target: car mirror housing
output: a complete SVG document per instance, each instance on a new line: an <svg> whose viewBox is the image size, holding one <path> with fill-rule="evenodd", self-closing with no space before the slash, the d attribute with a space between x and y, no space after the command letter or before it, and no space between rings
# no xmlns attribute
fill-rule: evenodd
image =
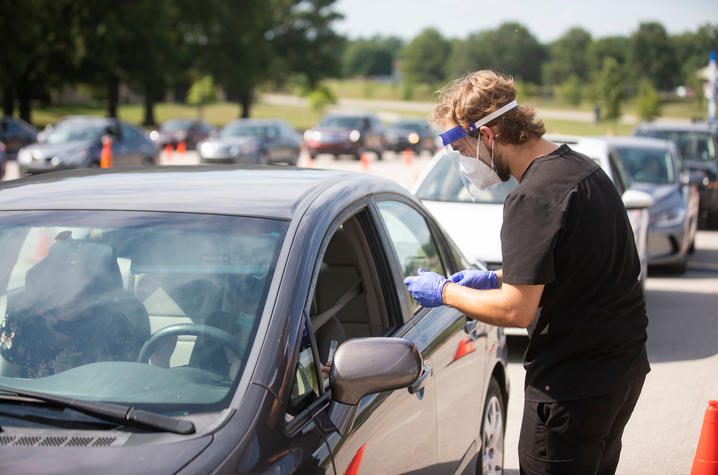
<svg viewBox="0 0 718 475"><path fill-rule="evenodd" d="M359 402L365 395L408 387L421 376L423 367L423 358L414 344L401 338L375 337L348 340L337 349L331 368L330 379L333 401L329 416L340 434L344 435L352 425Z"/></svg>
<svg viewBox="0 0 718 475"><path fill-rule="evenodd" d="M652 196L644 192L629 189L623 193L622 198L624 205L626 209L639 209L648 208L653 205L654 200L653 200Z"/></svg>

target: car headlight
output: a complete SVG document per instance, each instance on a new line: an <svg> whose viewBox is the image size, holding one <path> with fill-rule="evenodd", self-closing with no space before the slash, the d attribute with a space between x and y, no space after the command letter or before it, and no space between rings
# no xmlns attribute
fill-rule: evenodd
<svg viewBox="0 0 718 475"><path fill-rule="evenodd" d="M413 144L417 144L419 141L419 137L417 133L411 133L410 135L409 133L408 139L409 143Z"/></svg>
<svg viewBox="0 0 718 475"><path fill-rule="evenodd" d="M19 163L26 164L30 163L32 160L32 156L30 151L25 149L21 149L18 153L17 160Z"/></svg>
<svg viewBox="0 0 718 475"><path fill-rule="evenodd" d="M211 155L215 152L216 148L214 144L209 142L205 142L200 144L200 153L205 156L207 156Z"/></svg>
<svg viewBox="0 0 718 475"><path fill-rule="evenodd" d="M305 140L310 141L317 141L321 140L322 136L321 132L310 129L309 129L304 132L303 136Z"/></svg>
<svg viewBox="0 0 718 475"><path fill-rule="evenodd" d="M651 221L655 226L666 227L677 225L683 222L686 214L686 210L685 207L677 207L668 210L662 211L656 214Z"/></svg>
<svg viewBox="0 0 718 475"><path fill-rule="evenodd" d="M352 130L349 134L349 139L353 142L358 142L361 136L360 131L355 129L356 130Z"/></svg>
<svg viewBox="0 0 718 475"><path fill-rule="evenodd" d="M154 130L150 132L149 136L151 140L156 141L159 139L160 135L158 131L156 130Z"/></svg>

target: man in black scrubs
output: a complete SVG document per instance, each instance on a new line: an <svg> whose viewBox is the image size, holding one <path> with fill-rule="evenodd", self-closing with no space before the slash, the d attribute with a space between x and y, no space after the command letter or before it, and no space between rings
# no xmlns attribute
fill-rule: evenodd
<svg viewBox="0 0 718 475"><path fill-rule="evenodd" d="M473 318L495 325L528 328L529 341L524 358L526 372L524 413L519 443L520 473L614 474L620 455L622 434L650 369L645 348L647 319L643 292L638 278L641 268L626 210L612 182L596 163L565 145L559 146L542 138L545 128L531 109L516 105L516 92L512 79L487 71L478 71L458 80L446 87L434 112L434 122L448 131L440 135L452 154L459 157L462 177L480 188L514 177L520 184L506 199L501 233L503 268L497 272L465 270L446 278L434 273L421 271L405 281L414 297L424 306L451 305Z"/></svg>

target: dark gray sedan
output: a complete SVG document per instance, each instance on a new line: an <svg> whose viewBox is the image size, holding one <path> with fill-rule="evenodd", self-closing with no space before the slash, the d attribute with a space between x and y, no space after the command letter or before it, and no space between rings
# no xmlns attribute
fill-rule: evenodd
<svg viewBox="0 0 718 475"><path fill-rule="evenodd" d="M470 473L493 473L501 469L508 390L505 337L501 329L474 321L450 307L420 308L411 299L402 281L419 267L448 275L468 264L419 201L394 182L371 176L334 171L287 168L232 169L171 167L122 171L77 171L25 178L0 185L0 303L3 315L0 330L0 473L187 473Z"/></svg>
<svg viewBox="0 0 718 475"><path fill-rule="evenodd" d="M25 146L19 151L17 159L21 175L67 169L100 167L103 139L111 139L112 167L147 165L153 165L157 162L158 150L145 132L137 127L118 119L89 116L69 116L43 131L40 143Z"/></svg>
<svg viewBox="0 0 718 475"><path fill-rule="evenodd" d="M280 119L237 119L229 123L219 131L218 135L204 140L197 145L201 163L235 163L258 164L286 163L290 165L296 165L299 156L301 145L301 138L286 122Z"/></svg>

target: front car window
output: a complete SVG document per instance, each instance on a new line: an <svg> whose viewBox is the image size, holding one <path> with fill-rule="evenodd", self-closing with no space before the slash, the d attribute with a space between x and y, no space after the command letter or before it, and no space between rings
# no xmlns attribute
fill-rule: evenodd
<svg viewBox="0 0 718 475"><path fill-rule="evenodd" d="M616 150L622 161L626 166L634 180L641 183L662 184L671 184L675 182L676 178L672 155L668 149L661 148L633 147L629 146L618 146Z"/></svg>
<svg viewBox="0 0 718 475"><path fill-rule="evenodd" d="M59 144L77 141L81 141L98 140L106 128L104 124L85 121L76 121L72 120L59 123L46 135L45 142L49 144Z"/></svg>
<svg viewBox="0 0 718 475"><path fill-rule="evenodd" d="M640 130L637 135L659 138L672 141L675 143L683 157L688 160L697 160L711 162L716 159L716 155L715 144L709 132L670 130Z"/></svg>
<svg viewBox="0 0 718 475"><path fill-rule="evenodd" d="M229 124L220 131L219 136L222 137L242 137L257 138L261 139L267 137L267 127L258 125L234 124Z"/></svg>
<svg viewBox="0 0 718 475"><path fill-rule="evenodd" d="M426 271L432 271L442 275L446 275L446 270L442 264L437 245L426 221L420 213L404 203L393 201L381 201L378 205L383 220L395 249L404 277L417 274L419 267ZM416 300L412 300L416 305Z"/></svg>
<svg viewBox="0 0 718 475"><path fill-rule="evenodd" d="M158 405L172 412L188 412L224 401L234 384L242 375L264 305L287 223L267 219L173 213L74 211L0 212L0 327L0 385L81 398L137 405Z"/></svg>
<svg viewBox="0 0 718 475"><path fill-rule="evenodd" d="M161 127L161 130L166 131L186 131L190 129L195 122L190 119L171 119L164 122Z"/></svg>
<svg viewBox="0 0 718 475"><path fill-rule="evenodd" d="M438 162L432 169L415 194L421 199L425 200L455 202L471 202L503 204L508 194L516 188L517 182L512 176L509 180L483 190L480 190L470 183L471 195L460 179L458 167L448 156L442 156Z"/></svg>
<svg viewBox="0 0 718 475"><path fill-rule="evenodd" d="M332 127L352 129L363 129L363 122L362 118L355 117L329 116L322 119L319 123L319 127Z"/></svg>

